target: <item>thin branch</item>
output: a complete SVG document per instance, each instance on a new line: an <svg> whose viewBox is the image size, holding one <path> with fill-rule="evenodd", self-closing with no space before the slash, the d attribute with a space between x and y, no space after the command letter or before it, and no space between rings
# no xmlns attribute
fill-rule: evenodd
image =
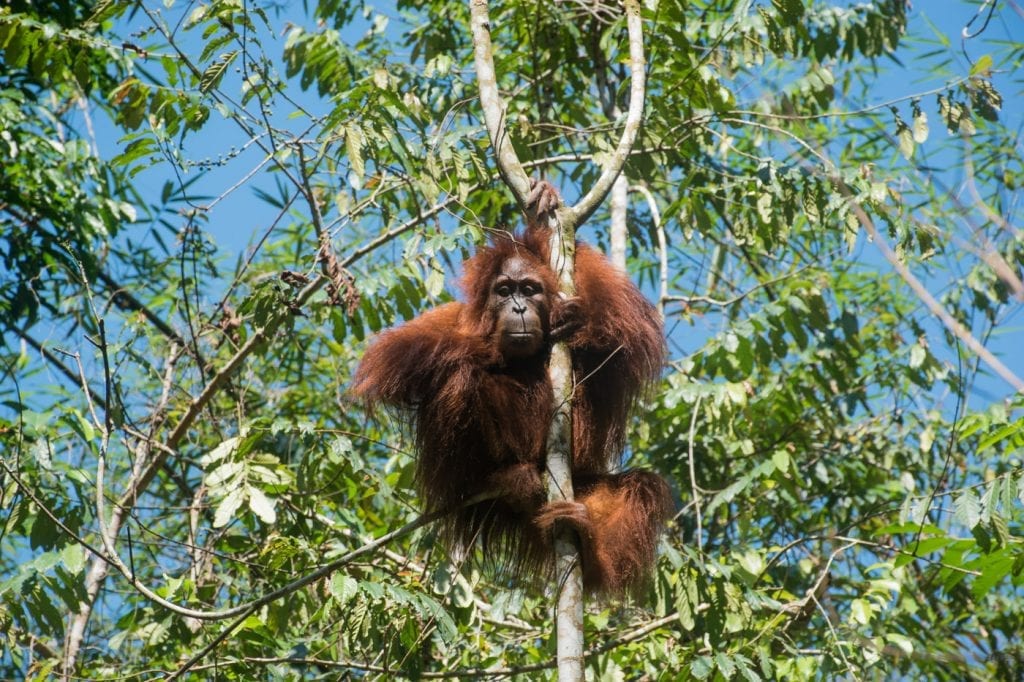
<svg viewBox="0 0 1024 682"><path fill-rule="evenodd" d="M952 80L941 86L927 90L905 95L879 103L852 110L833 110L812 114L800 114L746 110L732 110L731 114L775 119L789 121L805 121L822 120L830 118L854 117L884 109L888 109L903 102L910 101L941 93L946 93L971 80L970 75Z"/></svg>
<svg viewBox="0 0 1024 682"><path fill-rule="evenodd" d="M55 353L47 348L40 342L28 334L27 330L14 326L13 331L40 354L46 360L62 373L75 385L82 386L85 393L90 399L101 405L106 409L105 399L87 384L83 384L79 376L60 360Z"/></svg>
<svg viewBox="0 0 1024 682"><path fill-rule="evenodd" d="M605 653L623 645L639 640L654 631L679 620L679 613L675 612L660 618L650 621L641 625L630 631L626 632L594 649L588 651L588 657L601 653Z"/></svg>
<svg viewBox="0 0 1024 682"><path fill-rule="evenodd" d="M630 58L630 100L622 135L616 149L611 155L598 180L571 210L576 220L576 225L582 225L608 194L630 154L641 124L645 98L645 63L640 5L637 0L624 0L624 4L628 34Z"/></svg>
<svg viewBox="0 0 1024 682"><path fill-rule="evenodd" d="M173 342L181 346L188 346L183 338L164 320L144 304L126 288L120 284L109 275L101 270L96 273L96 279L101 282L110 290L112 299L115 304L122 308L141 313L150 323L166 337ZM202 364L202 358L196 359Z"/></svg>
<svg viewBox="0 0 1024 682"><path fill-rule="evenodd" d="M619 175L636 139L642 117L645 89L644 59L640 7L637 0L624 0L629 40L631 73L630 104L621 139L598 180L576 206L547 212L545 218L551 231L551 266L559 276L560 291L568 296L574 292L573 272L575 228L587 219L608 194ZM521 208L529 214L534 209L529 200L530 183L511 144L505 124L505 108L498 90L490 32L487 0L470 0L471 26L481 106L500 175L512 192ZM555 526L555 565L559 587L556 614L558 674L560 680L583 680L582 585L578 557L578 541L570 530ZM573 499L571 473L572 409L572 359L564 342L552 348L549 370L557 409L552 418L547 447L548 499Z"/></svg>
<svg viewBox="0 0 1024 682"><path fill-rule="evenodd" d="M218 611L196 611L178 606L155 595L151 598L179 614L205 620L220 620L237 617L235 621L228 625L216 639L191 658L168 679L175 679L187 671L213 649L213 645L227 637L249 615L259 608L329 575L355 560L452 512L449 508L422 514L412 521L346 554L295 580L254 600L231 608ZM495 498L498 493L487 491L467 499L461 506L465 508ZM130 575L124 574L135 587L148 596L153 593L147 589L140 589L141 584ZM127 569L115 555L113 562L121 569Z"/></svg>
<svg viewBox="0 0 1024 682"><path fill-rule="evenodd" d="M808 589L806 595L819 609L823 616L834 641L836 645L836 649L851 674L857 679L855 670L850 664L843 650L844 641L839 636L834 627L833 619L821 603L818 596L829 579L831 566L839 555L856 543L848 543L842 547L838 548L831 553L825 566L821 572L819 579L812 588Z"/></svg>
<svg viewBox="0 0 1024 682"><path fill-rule="evenodd" d="M697 545L698 553L703 553L703 537L701 497L701 490L697 484L695 471L696 467L694 446L697 420L701 399L699 395L693 406L689 430L688 445L688 463L692 497L695 509Z"/></svg>
<svg viewBox="0 0 1024 682"><path fill-rule="evenodd" d="M857 200L854 193L841 177L835 164L822 153L797 135L783 129L742 119L723 118L722 121L762 128L790 138L824 165L828 180L833 183L844 197L859 222L884 257L933 315L937 317L950 332L962 341L987 365L1018 392L1024 393L1024 382L990 352L977 339L963 324L956 320L899 259L878 230L873 221ZM810 169L812 173L817 173L817 169Z"/></svg>
<svg viewBox="0 0 1024 682"><path fill-rule="evenodd" d="M202 610L183 607L156 594L133 575L128 567L114 551L113 547L108 548L107 559L137 591L154 603L182 616L209 621L223 620L246 615L254 610L292 593L338 570L344 566L394 540L402 537L432 522L445 514L446 509L421 515L401 527L359 547L325 564L319 568L253 600L229 608L217 610ZM475 497L473 501L479 501L480 497Z"/></svg>
<svg viewBox="0 0 1024 682"><path fill-rule="evenodd" d="M999 376L1012 386L1015 391L1024 393L1024 382L990 352L963 324L956 320L913 274L896 255L880 233L871 218L856 200L851 190L837 174L830 178L835 182L844 196L849 200L849 204L855 215L881 253L933 315L939 318L949 331L963 342Z"/></svg>
<svg viewBox="0 0 1024 682"><path fill-rule="evenodd" d="M628 198L628 180L624 175L620 175L613 184L610 196L609 254L609 260L615 265L624 271L626 270L626 254L628 238L628 224L627 220Z"/></svg>
<svg viewBox="0 0 1024 682"><path fill-rule="evenodd" d="M22 480L18 471L9 466L4 458L0 458L0 467L11 479L24 495L28 497L52 523L71 540L82 547L90 553L105 560L102 550L76 534L70 527L66 525L60 517L49 508L43 500L36 495L34 489Z"/></svg>
<svg viewBox="0 0 1024 682"><path fill-rule="evenodd" d="M684 296L665 296L665 302L678 303L690 306L696 303L702 303L709 306L720 307L728 307L737 303L760 290L769 288L773 285L794 277L804 271L816 266L812 264L807 264L790 272L759 282L747 290L727 299L716 299L712 297L702 295Z"/></svg>
<svg viewBox="0 0 1024 682"><path fill-rule="evenodd" d="M506 620L499 620L483 616L482 620L498 627L507 628L529 633L538 634L538 628L510 614L506 614ZM411 570L422 575L427 574L428 566L384 547L382 551L384 556L400 566ZM342 535L348 538L358 539L355 532L350 528L338 524L332 519L320 513L316 513L308 516L327 526L331 531ZM474 594L473 599L475 607L485 613L493 611L493 605Z"/></svg>
<svg viewBox="0 0 1024 682"><path fill-rule="evenodd" d="M229 636L242 624L248 619L251 614L257 610L258 606L249 606L231 623L227 626L198 652L190 658L166 678L169 681L178 679L192 668Z"/></svg>
<svg viewBox="0 0 1024 682"><path fill-rule="evenodd" d="M544 671L555 667L555 663L550 661L513 667L475 668L464 668L436 672L432 671L420 671L413 676L391 667L353 661L341 661L308 657L246 657L229 659L193 668L195 671L210 670L236 663L253 663L269 665L286 664L305 667L320 667L333 670L351 670L382 675L389 679L445 679L474 678L491 680Z"/></svg>
<svg viewBox="0 0 1024 682"><path fill-rule="evenodd" d="M490 38L490 23L487 0L471 0L470 5L475 68L485 122L500 176L513 193L521 209L525 212L527 208L527 199L530 189L530 182L511 143L506 124L506 110L498 89L496 73L493 60L493 50Z"/></svg>
<svg viewBox="0 0 1024 682"><path fill-rule="evenodd" d="M658 242L659 264L659 289L658 310L663 321L665 317L664 307L668 297L668 281L669 277L668 260L668 251L666 234L657 202L652 192L644 185L631 185L628 190L640 193L646 200L656 233Z"/></svg>
<svg viewBox="0 0 1024 682"><path fill-rule="evenodd" d="M318 666L330 669L343 670L347 669L386 674L391 677L402 676L401 672L394 669L351 661L341 661L322 659L291 657L247 657L239 659L223 660L218 662L221 667L235 663L255 663L271 665L283 663L304 666ZM419 671L415 677L422 679L444 679L467 678L495 679L501 677L511 677L548 670L555 667L553 661L512 667L472 668L463 668L441 671ZM679 614L677 612L642 624L586 652L586 658L609 652L621 646L638 640L655 631L679 620ZM201 666L194 666L193 671L209 670L218 665L212 663Z"/></svg>
<svg viewBox="0 0 1024 682"><path fill-rule="evenodd" d="M140 457L136 463L137 468L128 483L127 490L115 503L108 524L109 536L116 537L137 500L148 487L169 456L177 453L178 446L192 427L203 409L254 350L269 339L269 329L262 327L256 329L248 340L209 381L199 395L193 399L164 442L126 428L126 431L146 443L145 454L156 453L148 462ZM426 211L354 250L340 263L346 268L362 257L446 209L458 199L453 194L439 202ZM92 610L91 606L109 572L108 558L97 555L89 569L86 580L89 598L73 621L71 631L83 633ZM171 604L168 608L188 617L211 619L232 617L233 611L199 611ZM329 281L324 277L316 277L296 295L295 306L303 306ZM77 384L77 376L67 368L50 352L19 330L20 335ZM90 388L89 396L98 403L105 405L104 399ZM131 581L130 571L119 570ZM289 593L280 591L279 596Z"/></svg>

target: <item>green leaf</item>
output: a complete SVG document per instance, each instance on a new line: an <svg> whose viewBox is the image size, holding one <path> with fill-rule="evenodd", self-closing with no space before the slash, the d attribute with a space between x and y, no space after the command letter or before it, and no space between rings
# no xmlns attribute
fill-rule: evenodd
<svg viewBox="0 0 1024 682"><path fill-rule="evenodd" d="M961 491L954 501L954 519L969 529L973 529L980 522L981 516L981 506L976 493L971 489L966 489Z"/></svg>
<svg viewBox="0 0 1024 682"><path fill-rule="evenodd" d="M205 69L200 79L200 92L205 94L218 87L225 73L231 64L239 54L239 50L234 50L222 54L212 63Z"/></svg>
<svg viewBox="0 0 1024 682"><path fill-rule="evenodd" d="M355 190L362 187L365 170L363 151L365 144L365 137L362 129L356 122L345 127L345 142L348 161L351 171L349 179L349 183Z"/></svg>
<svg viewBox="0 0 1024 682"><path fill-rule="evenodd" d="M680 583L676 588L676 597L675 604L681 626L688 632L692 632L696 626L698 610L700 599L696 579L688 572L683 572L680 579Z"/></svg>
<svg viewBox="0 0 1024 682"><path fill-rule="evenodd" d="M52 469L51 449L50 442L45 438L40 438L33 443L30 449L31 455L43 470L48 470Z"/></svg>
<svg viewBox="0 0 1024 682"><path fill-rule="evenodd" d="M981 599L991 592L1009 575L1014 565L1014 556L1005 548L1003 551L993 554L983 559L980 563L981 576L975 579L971 585L971 593L977 599Z"/></svg>
<svg viewBox="0 0 1024 682"><path fill-rule="evenodd" d="M790 454L786 448L777 448L772 455L772 461L775 466L776 470L784 474L788 472L791 464L791 458Z"/></svg>
<svg viewBox="0 0 1024 682"><path fill-rule="evenodd" d="M980 57L972 66L970 70L970 75L973 76L984 74L991 70L993 66L993 57L989 54L985 54Z"/></svg>
<svg viewBox="0 0 1024 682"><path fill-rule="evenodd" d="M730 679L736 671L736 666L732 657L724 653L716 653L714 659L719 671L726 679Z"/></svg>
<svg viewBox="0 0 1024 682"><path fill-rule="evenodd" d="M1024 432L1024 419L1018 419L1011 423L1006 425L983 437L979 442L977 448L980 453L989 449L998 443L1015 436L1020 433Z"/></svg>
<svg viewBox="0 0 1024 682"><path fill-rule="evenodd" d="M235 452L242 440L238 437L232 437L223 441L212 450L201 458L201 463L204 467L208 467L213 464L222 460Z"/></svg>
<svg viewBox="0 0 1024 682"><path fill-rule="evenodd" d="M86 556L84 548L78 542L70 542L61 552L61 561L64 566L71 574L76 575L84 571L86 563Z"/></svg>
<svg viewBox="0 0 1024 682"><path fill-rule="evenodd" d="M919 556L925 556L945 547L954 542L954 538L946 537L923 538L916 546L916 551ZM906 549L914 549L916 545L909 545Z"/></svg>
<svg viewBox="0 0 1024 682"><path fill-rule="evenodd" d="M705 655L701 655L694 658L690 665L690 672L696 679L701 680L708 679L714 670L715 663L711 657Z"/></svg>
<svg viewBox="0 0 1024 682"><path fill-rule="evenodd" d="M892 632L884 634L885 641L896 646L902 651L905 656L913 656L914 648L913 640L903 634Z"/></svg>
<svg viewBox="0 0 1024 682"><path fill-rule="evenodd" d="M238 461L230 461L222 464L213 469L209 470L205 478L206 483L212 490L216 491L233 483L245 470L245 463Z"/></svg>
<svg viewBox="0 0 1024 682"><path fill-rule="evenodd" d="M926 453L930 451L934 443L935 437L935 432L931 425L929 425L921 431L919 438L919 447L920 451Z"/></svg>
<svg viewBox="0 0 1024 682"><path fill-rule="evenodd" d="M773 197L771 193L767 192L763 192L758 195L756 205L758 216L763 223L768 224L772 224L773 214Z"/></svg>
<svg viewBox="0 0 1024 682"><path fill-rule="evenodd" d="M995 478L987 484L980 500L981 512L979 521L986 524L990 522L992 515L995 511L1001 498L1000 491L1002 483L1004 479L1000 478Z"/></svg>
<svg viewBox="0 0 1024 682"><path fill-rule="evenodd" d="M359 589L359 581L344 573L339 571L332 575L329 585L329 589L336 602L339 607L343 607L349 603L358 593Z"/></svg>
<svg viewBox="0 0 1024 682"><path fill-rule="evenodd" d="M432 267L428 273L425 283L428 296L435 298L442 294L444 287L444 271L437 267Z"/></svg>
<svg viewBox="0 0 1024 682"><path fill-rule="evenodd" d="M857 598L851 601L851 617L853 621L862 625L867 625L871 622L872 616L872 610L869 600Z"/></svg>
<svg viewBox="0 0 1024 682"><path fill-rule="evenodd" d="M50 518L49 516L43 513L38 513L35 517L31 525L31 529L29 537L30 541L30 547L33 549L50 549L54 547L60 537L59 529Z"/></svg>

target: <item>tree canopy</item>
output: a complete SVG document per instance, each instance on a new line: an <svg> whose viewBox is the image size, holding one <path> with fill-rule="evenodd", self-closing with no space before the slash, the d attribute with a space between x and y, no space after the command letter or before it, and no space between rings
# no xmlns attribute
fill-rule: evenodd
<svg viewBox="0 0 1024 682"><path fill-rule="evenodd" d="M62 0L0 7L0 509L0 678L87 679L364 679L463 677L554 679L553 586L515 585L436 541L412 486L413 441L401 415L367 412L346 390L369 337L455 295L461 262L493 230L518 226L521 211L499 174L479 102L468 2L193 3ZM663 314L671 359L655 392L632 419L624 462L653 468L672 481L678 505L646 594L585 604L586 671L594 679L803 679L807 678L1018 679L1024 672L1024 415L1024 364L1019 349L1024 262L1020 6L1007 2L649 0L641 5L647 92L639 133L624 166L627 270ZM509 140L528 174L551 180L571 202L593 187L621 137L629 102L630 64L626 19L619 2L489 2L493 54ZM589 219L579 237L608 251L616 209L605 203Z"/></svg>

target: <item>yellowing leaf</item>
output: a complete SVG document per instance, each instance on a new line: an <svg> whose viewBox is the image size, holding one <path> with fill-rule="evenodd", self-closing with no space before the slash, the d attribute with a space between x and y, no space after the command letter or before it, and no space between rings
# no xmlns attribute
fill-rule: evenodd
<svg viewBox="0 0 1024 682"><path fill-rule="evenodd" d="M978 59L978 61L973 64L970 71L970 75L974 76L988 72L993 67L993 59L991 55L985 54Z"/></svg>
<svg viewBox="0 0 1024 682"><path fill-rule="evenodd" d="M927 452L931 449L935 439L935 433L931 426L930 426L922 430L919 441L919 446L922 452Z"/></svg>
<svg viewBox="0 0 1024 682"><path fill-rule="evenodd" d="M200 92L206 93L216 88L225 74L227 69L237 56L240 51L234 50L221 55L205 69L200 79Z"/></svg>
<svg viewBox="0 0 1024 682"><path fill-rule="evenodd" d="M913 123L913 140L918 144L924 143L927 139L929 131L927 117L924 111L919 111L915 113Z"/></svg>
<svg viewBox="0 0 1024 682"><path fill-rule="evenodd" d="M915 143L913 133L909 127L902 127L898 133L898 141L901 154L905 159L909 160L912 158L915 147Z"/></svg>

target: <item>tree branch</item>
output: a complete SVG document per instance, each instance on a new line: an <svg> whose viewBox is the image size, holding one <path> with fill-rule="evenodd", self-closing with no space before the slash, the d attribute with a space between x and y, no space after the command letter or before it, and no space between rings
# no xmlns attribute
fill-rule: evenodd
<svg viewBox="0 0 1024 682"><path fill-rule="evenodd" d="M632 149L641 124L645 97L645 63L640 5L637 0L624 0L630 53L630 100L622 135L616 149L612 154L595 185L580 200L571 210L578 226L583 224L603 201L611 189Z"/></svg>
<svg viewBox="0 0 1024 682"><path fill-rule="evenodd" d="M626 255L628 239L628 224L627 220L628 204L628 180L624 175L620 175L613 184L611 192L610 207L609 246L609 260L625 272L626 266Z"/></svg>
<svg viewBox="0 0 1024 682"><path fill-rule="evenodd" d="M496 73L493 60L493 50L490 38L490 24L487 0L470 0L471 28L474 50L474 61L484 118L500 176L513 193L522 211L527 211L527 199L530 189L530 182L511 143L506 126L506 110L498 89Z"/></svg>
<svg viewBox="0 0 1024 682"><path fill-rule="evenodd" d="M644 185L631 185L628 190L640 193L646 200L657 236L659 259L659 289L658 308L659 314L664 322L665 316L665 305L668 298L668 280L669 276L668 263L668 251L666 234L658 204L652 192Z"/></svg>
<svg viewBox="0 0 1024 682"><path fill-rule="evenodd" d="M988 350L963 324L956 320L899 259L880 233L871 218L855 198L852 191L838 175L834 174L831 179L835 182L843 195L849 202L850 207L860 223L881 253L932 314L936 316L951 333L962 341L999 376L1020 393L1024 393L1024 382Z"/></svg>
<svg viewBox="0 0 1024 682"><path fill-rule="evenodd" d="M635 0L625 0L631 67L630 102L622 137L597 182L576 206L547 212L548 226L551 230L551 266L559 276L561 293L571 296L574 292L573 269L576 227L585 221L608 194L619 175L636 139L642 117L645 89L644 56L639 3ZM500 175L522 209L528 214L532 209L528 201L530 182L511 143L505 123L505 108L498 90L490 32L487 0L470 0L471 26L481 106ZM556 615L559 680L583 680L582 584L578 558L577 540L571 531L556 526L555 541L556 578L560 587ZM549 366L556 407L548 437L547 462L549 499L573 499L571 473L571 400L573 387L571 358L564 342L553 347Z"/></svg>
<svg viewBox="0 0 1024 682"><path fill-rule="evenodd" d="M530 183L509 140L504 124L505 108L498 91L489 31L490 25L487 0L470 0L471 25L481 104L500 175L512 191L522 210L533 211L527 201ZM555 614L558 680L583 680L583 608L582 573L579 564L579 542L572 530L557 523L554 533L555 578L559 587ZM574 500L571 475L572 441L571 403L573 386L571 355L563 341L552 348L549 367L555 406L550 425L547 442L548 500ZM550 264L558 275L561 292L570 297L574 292L573 270L576 219L571 211L560 208L546 213L546 219L551 230Z"/></svg>

